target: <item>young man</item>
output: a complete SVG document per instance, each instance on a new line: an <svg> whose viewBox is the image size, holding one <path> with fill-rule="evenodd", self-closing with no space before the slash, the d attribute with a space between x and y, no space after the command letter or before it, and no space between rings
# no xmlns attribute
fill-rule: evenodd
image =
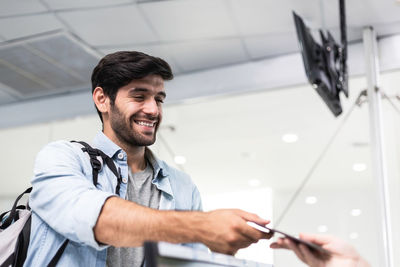
<svg viewBox="0 0 400 267"><path fill-rule="evenodd" d="M32 180L33 190L31 194L30 204L32 208L32 225L30 245L25 266L46 266L64 241L70 240L57 266L138 266L142 266L144 261L142 245L144 241L164 241L176 243L201 242L214 251L233 255L237 250L268 236L247 225L245 221L253 221L259 224L269 223L255 215L239 210L218 210L205 213L201 211L201 201L199 193L189 176L169 166L164 162L156 158L147 147L155 142L157 130L162 120L162 105L165 98L164 81L172 79L173 75L169 66L164 60L137 52L118 52L104 57L95 68L92 75L92 89L93 99L104 128L95 138L92 144L113 159L122 177L122 182L117 190L117 178L108 167L103 166L98 176L98 183L96 187L92 184L92 169L88 157L76 143L60 141L49 144L38 155L35 166L35 175Z"/></svg>

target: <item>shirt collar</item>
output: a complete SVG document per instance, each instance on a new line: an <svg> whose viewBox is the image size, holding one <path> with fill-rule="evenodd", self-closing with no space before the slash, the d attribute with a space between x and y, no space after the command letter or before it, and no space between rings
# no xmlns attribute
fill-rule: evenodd
<svg viewBox="0 0 400 267"><path fill-rule="evenodd" d="M106 136L101 130L100 132L98 132L93 141L94 147L99 149L101 150L112 159L115 155L123 150ZM157 178L162 178L168 176L168 174L165 167L164 169L163 166L163 162L155 157L155 156L150 149L146 147L145 150L145 156L148 160L152 166L154 171L154 177Z"/></svg>
<svg viewBox="0 0 400 267"><path fill-rule="evenodd" d="M162 178L169 175L168 174L164 167L163 169L163 162L156 158L152 151L148 148L146 146L145 151L145 156L151 165L154 171L154 177L157 178L159 177Z"/></svg>
<svg viewBox="0 0 400 267"><path fill-rule="evenodd" d="M94 147L99 149L105 153L105 154L111 158L113 158L113 156L121 151L122 151L122 149L108 138L102 131L98 132L93 141L93 143Z"/></svg>

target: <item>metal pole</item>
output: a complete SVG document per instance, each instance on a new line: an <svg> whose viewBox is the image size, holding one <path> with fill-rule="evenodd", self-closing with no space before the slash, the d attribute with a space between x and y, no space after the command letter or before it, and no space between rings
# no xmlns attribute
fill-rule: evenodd
<svg viewBox="0 0 400 267"><path fill-rule="evenodd" d="M376 36L372 27L368 27L363 29L363 36L367 81L368 89L367 87L369 105L370 127L370 132L372 159L373 174L376 181L380 205L381 223L382 242L383 254L382 254L385 267L394 267L393 259L392 238L391 218L390 213L389 193L387 173L385 162L384 143L383 124L382 119L381 100L382 96L378 86L379 70L377 44Z"/></svg>

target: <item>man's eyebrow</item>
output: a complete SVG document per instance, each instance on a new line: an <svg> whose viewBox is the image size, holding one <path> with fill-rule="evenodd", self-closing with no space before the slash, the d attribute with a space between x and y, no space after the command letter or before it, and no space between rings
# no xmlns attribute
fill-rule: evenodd
<svg viewBox="0 0 400 267"><path fill-rule="evenodd" d="M133 88L130 90L128 91L131 93L143 92L147 92L150 90L146 88L142 88L136 87L134 88Z"/></svg>
<svg viewBox="0 0 400 267"><path fill-rule="evenodd" d="M149 92L150 90L146 88L144 88L137 87L132 89L128 92L131 93L145 92ZM163 91L161 91L156 94L159 95L160 95L165 98L166 97L166 93Z"/></svg>
<svg viewBox="0 0 400 267"><path fill-rule="evenodd" d="M166 93L163 91L161 91L156 94L159 95L160 95L164 98L166 98Z"/></svg>

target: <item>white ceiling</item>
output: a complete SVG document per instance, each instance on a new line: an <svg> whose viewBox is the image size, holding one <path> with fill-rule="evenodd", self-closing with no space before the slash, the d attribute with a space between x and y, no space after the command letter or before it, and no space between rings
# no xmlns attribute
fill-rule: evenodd
<svg viewBox="0 0 400 267"><path fill-rule="evenodd" d="M279 1L265 0L173 0L169 1L87 0L83 1L49 0L0 0L0 48L17 40L28 40L35 36L54 31L64 31L72 35L80 44L98 57L117 50L138 50L165 58L172 66L175 74L181 74L263 59L297 51L297 41L291 11L295 11L304 18L311 29L324 27L331 30L336 38L339 38L338 0L310 0L306 1L292 0ZM362 28L368 25L374 26L379 36L391 35L400 33L400 4L394 0L352 0L347 2L348 41L356 41L361 39ZM0 105L27 99L11 94L6 85L2 85L0 79ZM59 87L54 93L62 92Z"/></svg>

